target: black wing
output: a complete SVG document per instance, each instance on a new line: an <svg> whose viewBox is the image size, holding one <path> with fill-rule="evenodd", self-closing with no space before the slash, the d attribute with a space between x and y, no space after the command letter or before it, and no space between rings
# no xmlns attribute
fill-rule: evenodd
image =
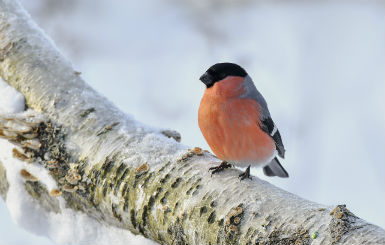
<svg viewBox="0 0 385 245"><path fill-rule="evenodd" d="M281 158L284 158L285 152L284 146L278 129L275 125L273 121L269 115L268 117L262 120L261 121L261 126L260 124L261 129L270 135L273 139L275 143L278 154Z"/></svg>

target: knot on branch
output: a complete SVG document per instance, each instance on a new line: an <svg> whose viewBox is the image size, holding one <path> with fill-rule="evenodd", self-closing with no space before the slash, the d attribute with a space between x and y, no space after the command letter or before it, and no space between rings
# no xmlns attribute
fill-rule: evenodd
<svg viewBox="0 0 385 245"><path fill-rule="evenodd" d="M162 130L161 133L167 137L169 138L173 138L175 141L180 142L181 140L181 134L178 132L174 130Z"/></svg>
<svg viewBox="0 0 385 245"><path fill-rule="evenodd" d="M357 217L346 208L346 205L337 205L336 208L331 211L330 214L332 218L329 224L329 227L332 239L333 244L334 244L338 243L345 234L352 230L358 229L362 227L363 226L353 226L356 221Z"/></svg>

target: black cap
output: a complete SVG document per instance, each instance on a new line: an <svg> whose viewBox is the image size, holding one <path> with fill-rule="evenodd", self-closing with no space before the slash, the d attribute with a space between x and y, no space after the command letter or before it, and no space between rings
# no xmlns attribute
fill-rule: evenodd
<svg viewBox="0 0 385 245"><path fill-rule="evenodd" d="M206 86L208 88L212 86L217 82L221 80L222 80L228 76L235 76L246 77L247 75L246 71L240 66L236 64L232 63L217 63L209 68L200 78L200 79Z"/></svg>

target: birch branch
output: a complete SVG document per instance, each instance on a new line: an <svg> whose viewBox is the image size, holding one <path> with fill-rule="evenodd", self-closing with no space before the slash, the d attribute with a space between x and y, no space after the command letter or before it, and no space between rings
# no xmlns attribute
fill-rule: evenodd
<svg viewBox="0 0 385 245"><path fill-rule="evenodd" d="M65 199L67 206L87 214L106 224L126 229L136 234L140 234L162 244L385 244L385 231L355 216L343 205L329 207L305 200L257 178L240 182L237 177L238 170L228 170L212 177L207 170L211 165L221 162L210 154L197 148L191 150L177 142L181 138L175 131L164 131L144 126L121 112L105 98L88 86L31 19L16 0L0 0L0 76L25 96L27 106L36 113L31 117L4 117L0 119L0 135L21 146L24 152L14 151L14 157L42 165L56 181L60 189L50 193L42 183L25 173L27 192L49 211L61 209L54 197L60 194ZM8 189L6 170L0 162L0 194L5 199Z"/></svg>

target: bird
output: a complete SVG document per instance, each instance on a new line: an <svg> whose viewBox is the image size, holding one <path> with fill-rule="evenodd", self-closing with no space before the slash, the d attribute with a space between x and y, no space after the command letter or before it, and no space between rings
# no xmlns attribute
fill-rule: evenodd
<svg viewBox="0 0 385 245"><path fill-rule="evenodd" d="M198 115L198 121L199 127L204 137L212 151L222 162L219 166L208 168L213 175L233 165L243 168L247 166L246 171L239 175L239 179L251 178L250 171L250 167L263 167L263 171L266 176L276 176L284 178L289 177L288 173L282 166L277 157L285 158L285 150L280 133L270 114L266 101L255 85L248 73L240 66L234 63L225 62L212 65L199 79L206 87L199 106Z"/></svg>

